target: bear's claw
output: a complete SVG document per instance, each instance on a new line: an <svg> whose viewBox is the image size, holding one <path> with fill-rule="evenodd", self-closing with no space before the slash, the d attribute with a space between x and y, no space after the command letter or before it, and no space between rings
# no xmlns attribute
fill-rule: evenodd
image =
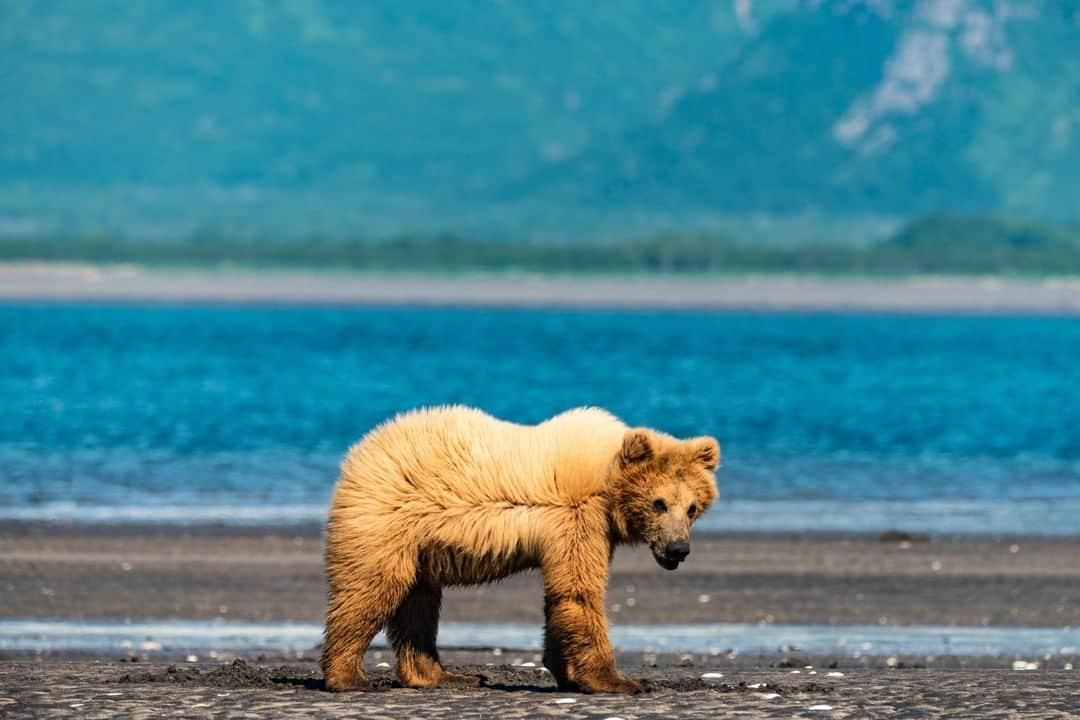
<svg viewBox="0 0 1080 720"><path fill-rule="evenodd" d="M325 690L332 692L350 692L368 689L370 685L366 678L360 677L354 677L350 678L337 678L325 681Z"/></svg>
<svg viewBox="0 0 1080 720"><path fill-rule="evenodd" d="M587 680L560 684L558 689L566 691L575 691L590 694L610 693L629 694L638 694L644 691L641 682L621 677L615 680L591 682Z"/></svg>

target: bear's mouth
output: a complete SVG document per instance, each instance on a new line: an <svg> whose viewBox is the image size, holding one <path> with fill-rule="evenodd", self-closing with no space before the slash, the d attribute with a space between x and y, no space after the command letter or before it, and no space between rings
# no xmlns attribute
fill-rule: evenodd
<svg viewBox="0 0 1080 720"><path fill-rule="evenodd" d="M654 557L658 564L663 568L670 571L676 570L679 567L680 561L669 558L661 554L653 552Z"/></svg>

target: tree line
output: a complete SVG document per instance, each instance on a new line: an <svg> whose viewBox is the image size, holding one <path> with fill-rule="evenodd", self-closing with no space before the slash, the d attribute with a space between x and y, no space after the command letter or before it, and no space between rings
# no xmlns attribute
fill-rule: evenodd
<svg viewBox="0 0 1080 720"><path fill-rule="evenodd" d="M481 239L453 233L425 235L404 234L382 239L321 237L293 238L251 237L203 231L182 239L151 240L108 234L70 236L58 235L0 238L0 261L53 261L203 267L226 266L428 272L519 271L546 273L696 273L723 272L930 273L984 274L989 273L1080 274L1080 223L1046 223L1000 216L935 213L913 219L883 240L861 247L821 240L785 247L747 243L721 232L666 232L645 238L603 242L545 243L506 239Z"/></svg>

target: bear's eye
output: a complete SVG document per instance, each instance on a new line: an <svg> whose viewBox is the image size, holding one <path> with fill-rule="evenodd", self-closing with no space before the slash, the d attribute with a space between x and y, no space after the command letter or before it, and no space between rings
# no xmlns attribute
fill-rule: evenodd
<svg viewBox="0 0 1080 720"><path fill-rule="evenodd" d="M664 500L658 498L653 501L652 505L655 511L659 513L663 513L667 511L667 506Z"/></svg>
<svg viewBox="0 0 1080 720"><path fill-rule="evenodd" d="M697 513L697 509L695 504L691 504L687 510L687 514L688 518L694 518Z"/></svg>

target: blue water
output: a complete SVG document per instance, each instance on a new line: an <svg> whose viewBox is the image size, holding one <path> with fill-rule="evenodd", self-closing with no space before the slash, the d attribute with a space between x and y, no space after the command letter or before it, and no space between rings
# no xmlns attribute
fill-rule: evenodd
<svg viewBox="0 0 1080 720"><path fill-rule="evenodd" d="M714 434L723 443L722 502L702 522L710 527L741 529L910 529L1080 534L1080 320L1071 318L941 317L471 310L0 305L0 516L137 521L303 521L322 517L341 453L374 424L400 410L429 404L466 403L518 422L533 422L577 404L603 405L633 424L655 426L679 435Z"/></svg>
<svg viewBox="0 0 1080 720"><path fill-rule="evenodd" d="M902 654L969 655L997 655L1060 656L1072 659L1080 645L1080 629L1010 627L746 624L722 623L654 625L614 624L610 629L611 642L619 650L652 652L763 653L793 651L850 656ZM86 650L95 652L156 653L272 650L282 652L309 652L322 639L322 623L265 623L185 620L120 622L98 621L0 620L0 651ZM439 640L442 647L540 649L543 632L539 624L443 622L439 626ZM387 647L386 634L380 633L373 643L376 647ZM501 661L521 663L511 656Z"/></svg>

